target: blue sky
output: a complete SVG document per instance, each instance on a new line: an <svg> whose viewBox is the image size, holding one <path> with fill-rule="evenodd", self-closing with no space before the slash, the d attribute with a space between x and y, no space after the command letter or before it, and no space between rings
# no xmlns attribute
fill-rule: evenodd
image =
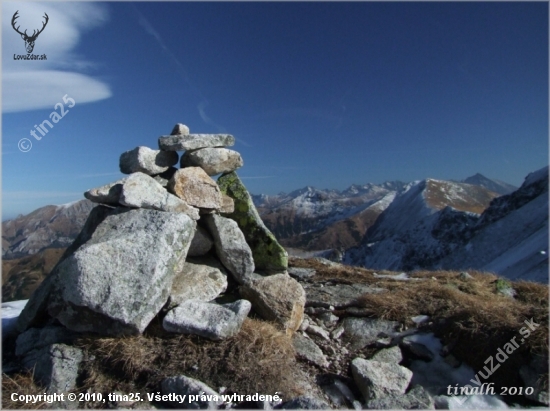
<svg viewBox="0 0 550 411"><path fill-rule="evenodd" d="M194 133L231 133L237 138L234 148L242 154L245 165L238 172L251 193L277 194L308 186L343 189L352 184L393 180L409 181L427 178L462 179L478 172L519 186L528 173L548 164L548 2L381 3L369 2L337 3L221 3L157 2L58 3L2 2L2 220L50 204L61 204L83 198L83 191L122 178L118 168L119 154L142 144L156 149L158 136L168 134L176 122L187 124ZM50 22L36 40L34 54L47 54L47 61L14 60L14 55L25 54L24 42L10 25L16 9L20 14L16 24L30 32L41 27L45 11ZM65 114L40 141L29 134L35 125L49 119L52 112L60 113L62 104ZM19 151L18 144L25 137L33 144L29 152ZM65 94L76 102L72 107L62 101Z"/></svg>

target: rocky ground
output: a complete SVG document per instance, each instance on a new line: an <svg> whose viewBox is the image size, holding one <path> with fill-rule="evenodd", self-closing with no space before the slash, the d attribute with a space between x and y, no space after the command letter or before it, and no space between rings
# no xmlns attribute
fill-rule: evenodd
<svg viewBox="0 0 550 411"><path fill-rule="evenodd" d="M495 397L471 396L469 402L484 398L483 405L534 407L548 402L547 389L548 317L548 290L544 286L525 282L507 283L490 274L446 272L388 273L350 267L319 258L291 258L288 272L306 290L305 319L291 338L279 325L261 320L253 310L237 335L219 343L199 337L167 333L160 325L160 320L154 321L141 336L118 338L78 337L66 342L82 349L85 359L80 369L81 380L74 392L131 394L139 391L144 399L148 393L165 392L162 387L169 376L184 375L203 383L217 394L279 394L283 400L279 404L256 401L227 401L209 405L218 408L263 408L267 407L361 409L456 408L461 397L446 397L447 385L462 384L478 375L488 357L496 355L514 337L523 335L524 320L532 318L535 324L528 337L486 381L496 383L496 393L502 392L500 387L527 387L534 384L534 393L529 399L519 395ZM6 398L12 392L44 392L26 374L19 371L14 342L7 340L3 347L3 408L22 406ZM79 408L181 408L167 401L133 401L82 402ZM221 303L239 299L237 287L230 288L218 299ZM437 379L428 377L439 372Z"/></svg>

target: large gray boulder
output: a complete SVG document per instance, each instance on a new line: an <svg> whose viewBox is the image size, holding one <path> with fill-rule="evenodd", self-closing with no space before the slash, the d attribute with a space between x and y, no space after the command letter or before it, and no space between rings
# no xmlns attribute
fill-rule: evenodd
<svg viewBox="0 0 550 411"><path fill-rule="evenodd" d="M222 305L195 300L187 300L177 307L168 312L163 321L163 326L165 330L172 332L187 334L195 334L213 340L221 340L232 336L238 333L251 308L250 302L246 300L239 300L232 303Z"/></svg>
<svg viewBox="0 0 550 411"><path fill-rule="evenodd" d="M119 202L122 205L129 207L150 209L163 211L178 212L184 213L194 220L199 220L199 210L189 205L184 201L170 193L149 175L139 172L135 172L130 175L122 185Z"/></svg>
<svg viewBox="0 0 550 411"><path fill-rule="evenodd" d="M186 134L179 135L161 136L158 141L160 149L168 151L181 151L194 150L209 147L227 147L235 145L235 139L232 135L226 134Z"/></svg>
<svg viewBox="0 0 550 411"><path fill-rule="evenodd" d="M108 336L134 335L142 332L167 301L174 277L183 265L195 228L195 222L185 214L142 209L132 210L119 208L107 216L96 228L90 239L58 265L53 274L57 277L48 306L48 313L69 329L82 332L92 332Z"/></svg>
<svg viewBox="0 0 550 411"><path fill-rule="evenodd" d="M202 209L219 210L222 205L222 196L219 188L215 181L210 178L202 168L198 167L189 167L178 170L170 180L166 188L188 204Z"/></svg>
<svg viewBox="0 0 550 411"><path fill-rule="evenodd" d="M408 369L397 364L369 360L365 360L361 358L357 358L352 361L351 366L352 373L354 380L366 401L383 398L393 394L398 395L404 394L412 378L413 373Z"/></svg>
<svg viewBox="0 0 550 411"><path fill-rule="evenodd" d="M231 172L243 166L244 163L241 156L238 152L225 148L214 147L188 151L181 157L180 165L182 168L195 166L203 168L209 176Z"/></svg>
<svg viewBox="0 0 550 411"><path fill-rule="evenodd" d="M154 150L144 146L139 146L132 150L123 153L120 158L120 171L125 174L130 174L136 172L142 172L149 175L154 175L162 173L168 170L168 168L174 165L178 162L178 154L172 151L168 151Z"/></svg>
<svg viewBox="0 0 550 411"><path fill-rule="evenodd" d="M31 327L37 327L44 326L49 319L47 308L50 296L54 287L58 280L58 273L57 269L62 263L85 243L90 240L98 225L102 223L109 215L113 213L113 209L106 206L96 206L90 213L81 231L75 240L65 251L56 265L51 272L35 291L27 303L17 319L16 327L20 333Z"/></svg>
<svg viewBox="0 0 550 411"><path fill-rule="evenodd" d="M229 271L237 282L241 284L247 283L251 278L255 268L252 252L245 239L244 235L235 221L215 214L204 216L204 220L209 231L213 238L217 255L221 262Z"/></svg>
<svg viewBox="0 0 550 411"><path fill-rule="evenodd" d="M299 334L295 334L293 337L292 342L298 358L303 359L312 363L320 367L324 368L330 366L325 356L317 344L310 339Z"/></svg>
<svg viewBox="0 0 550 411"><path fill-rule="evenodd" d="M271 274L272 273L285 271L288 267L288 255L285 249L280 245L275 237L265 225L259 215L251 197L246 188L235 172L233 172L220 176L217 181L221 191L233 199L235 203L234 212L223 215L236 221L245 236L247 242L252 250L255 263L256 270Z"/></svg>
<svg viewBox="0 0 550 411"><path fill-rule="evenodd" d="M240 295L251 302L256 312L263 318L269 321L275 321L283 325L286 331L287 335L292 335L300 326L304 317L304 309L306 298L304 290L298 282L286 274L276 274L266 277L262 277L258 275L254 275L250 281L239 288Z"/></svg>
<svg viewBox="0 0 550 411"><path fill-rule="evenodd" d="M206 384L198 380L182 375L164 379L161 383L161 390L163 395L168 395L172 394L172 398L179 398L181 401L173 401L168 404L174 408L183 409L217 409L222 402L219 394ZM189 401L191 395L199 398L197 401ZM206 397L206 401L199 400L202 394ZM184 396L185 400L180 399Z"/></svg>
<svg viewBox="0 0 550 411"><path fill-rule="evenodd" d="M188 259L183 265L182 269L176 275L173 281L172 287L169 299L169 307L173 307L179 305L188 300L210 301L216 298L228 288L227 275L221 263L214 257Z"/></svg>

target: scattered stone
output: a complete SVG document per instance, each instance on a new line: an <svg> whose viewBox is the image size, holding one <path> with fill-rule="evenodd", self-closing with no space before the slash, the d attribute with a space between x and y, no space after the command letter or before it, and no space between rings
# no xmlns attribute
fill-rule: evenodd
<svg viewBox="0 0 550 411"><path fill-rule="evenodd" d="M286 251L278 242L275 237L262 221L258 213L251 197L247 190L235 172L232 172L221 176L218 180L218 184L222 192L232 198L235 203L235 212L225 215L236 221L244 234L247 242L251 248L254 258L256 269L268 273L272 273L284 271L288 268L288 255Z"/></svg>
<svg viewBox="0 0 550 411"><path fill-rule="evenodd" d="M184 201L170 193L149 175L139 172L135 172L130 175L122 185L119 202L122 205L133 208L139 208L175 212L181 212L186 214L194 220L199 220L199 210L189 205Z"/></svg>
<svg viewBox="0 0 550 411"><path fill-rule="evenodd" d="M351 366L353 377L366 402L371 400L383 398L393 394L398 395L403 395L408 386L413 374L411 370L394 363L387 363L357 358L352 361Z"/></svg>
<svg viewBox="0 0 550 411"><path fill-rule="evenodd" d="M242 232L235 221L218 215L213 214L204 216L204 220L208 229L214 240L215 247L218 257L222 263L230 272L239 284L245 284L250 280L255 268L255 264L250 247L248 245Z"/></svg>
<svg viewBox="0 0 550 411"><path fill-rule="evenodd" d="M124 183L128 177L122 179L97 188L90 189L84 193L85 198L93 202L98 203L114 205L118 205L121 192L122 192L122 187Z"/></svg>
<svg viewBox="0 0 550 411"><path fill-rule="evenodd" d="M306 331L310 323L307 317L306 319L304 315L304 318L299 328L297 329L300 331Z"/></svg>
<svg viewBox="0 0 550 411"><path fill-rule="evenodd" d="M33 375L36 382L45 387L48 394L59 393L66 393L75 388L78 375L78 367L83 358L83 352L78 348L68 346L64 344L52 344L41 349L36 355L36 362L32 364L28 362L23 366L27 369L33 370Z"/></svg>
<svg viewBox="0 0 550 411"><path fill-rule="evenodd" d="M201 208L220 210L222 201L221 192L216 182L209 177L200 167L189 167L177 171L169 182L167 187L169 191L173 193L189 205Z"/></svg>
<svg viewBox="0 0 550 411"><path fill-rule="evenodd" d="M367 293L379 293L386 290L362 284L349 284L325 285L318 283L314 283L309 286L307 290L307 307L321 307L328 308L331 306L338 308L344 308L353 304L358 297Z"/></svg>
<svg viewBox="0 0 550 411"><path fill-rule="evenodd" d="M434 360L434 353L424 345L420 343L410 340L410 338L405 337L400 344L401 348L412 354L412 356L424 361L428 362Z"/></svg>
<svg viewBox="0 0 550 411"><path fill-rule="evenodd" d="M316 273L315 269L309 268L288 267L288 271L289 275L294 278L298 280L304 280L313 277Z"/></svg>
<svg viewBox="0 0 550 411"><path fill-rule="evenodd" d="M330 341L330 337L327 331L320 327L310 324L307 329L306 332L320 337L326 340L326 341Z"/></svg>
<svg viewBox="0 0 550 411"><path fill-rule="evenodd" d="M303 336L299 334L294 334L292 342L298 358L304 359L322 368L326 368L329 364L325 356L319 347L310 339Z"/></svg>
<svg viewBox="0 0 550 411"><path fill-rule="evenodd" d="M422 386L417 385L405 395L399 394L391 394L384 398L375 399L368 401L366 405L368 409L389 409L393 410L402 409L435 409L434 399L430 395Z"/></svg>
<svg viewBox="0 0 550 411"><path fill-rule="evenodd" d="M207 302L213 300L227 289L227 276L223 267L219 261L213 257L189 259L183 264L182 270L178 272L174 278L168 304L169 309L178 305L188 300L197 300Z"/></svg>
<svg viewBox="0 0 550 411"><path fill-rule="evenodd" d="M304 307L306 299L304 290L298 282L285 274L275 274L275 275L264 277L253 277L249 283L241 286L239 290L242 297L247 299L252 302L255 310L260 316L269 321L275 321L283 325L288 335L292 335L299 327L302 322L304 314Z"/></svg>
<svg viewBox="0 0 550 411"><path fill-rule="evenodd" d="M171 135L189 135L189 127L181 123L177 123L174 127L171 132Z"/></svg>
<svg viewBox="0 0 550 411"><path fill-rule="evenodd" d="M322 385L321 387L326 395L328 396L333 404L340 409L342 408L346 409L350 406L354 407L354 402L358 402L359 408L357 409L361 409L360 404L356 399L354 395L347 385L338 378L334 378L333 383Z"/></svg>
<svg viewBox="0 0 550 411"><path fill-rule="evenodd" d="M352 350L360 349L370 344L374 343L381 337L385 337L389 334L393 333L399 324L398 322L367 318L350 318L344 318L343 325L345 332L345 339L350 345Z"/></svg>
<svg viewBox="0 0 550 411"><path fill-rule="evenodd" d="M200 167L210 176L219 174L232 172L244 165L241 155L236 151L225 148L203 148L198 150L188 151L182 156L180 163L180 168L189 167Z"/></svg>
<svg viewBox="0 0 550 411"><path fill-rule="evenodd" d="M186 409L217 409L222 403L219 394L206 384L198 380L182 375L164 379L161 384L161 390L163 395L173 394L182 396L186 396L185 402L181 403L174 401L169 403L173 408ZM203 395L207 397L210 396L210 400L189 402L189 395L199 396Z"/></svg>
<svg viewBox="0 0 550 411"><path fill-rule="evenodd" d="M132 150L123 153L120 158L120 171L124 174L130 174L136 172L142 172L149 175L154 175L162 173L168 170L168 168L174 165L178 162L178 157L177 153L169 151L153 150L144 146L139 146Z"/></svg>
<svg viewBox="0 0 550 411"><path fill-rule="evenodd" d="M398 346L395 346L390 348L381 350L376 353L370 360L382 362L399 364L403 360L403 356L401 350Z"/></svg>
<svg viewBox="0 0 550 411"><path fill-rule="evenodd" d="M338 326L338 327L334 329L331 333L331 338L334 339L338 339L344 334L345 330L343 326Z"/></svg>
<svg viewBox="0 0 550 411"><path fill-rule="evenodd" d="M160 150L173 151L184 151L212 147L229 147L235 145L235 139L232 135L226 134L189 134L187 135L181 135L161 136L158 140Z"/></svg>
<svg viewBox="0 0 550 411"><path fill-rule="evenodd" d="M49 314L71 330L82 332L92 332L108 336L134 335L142 332L167 301L174 277L184 262L196 223L183 213L171 213L143 209L131 210L120 208L115 210L100 223L89 240L59 264L51 275L57 276L48 307Z"/></svg>
<svg viewBox="0 0 550 411"><path fill-rule="evenodd" d="M329 405L324 401L318 398L307 396L299 396L292 400L283 403L279 406L276 407L276 409L320 409L318 410L325 409L330 409Z"/></svg>
<svg viewBox="0 0 550 411"><path fill-rule="evenodd" d="M324 323L325 325L330 327L339 321L339 317L336 316L330 312L326 313L323 313L318 316L318 319Z"/></svg>
<svg viewBox="0 0 550 411"><path fill-rule="evenodd" d="M163 325L164 329L170 332L174 332L186 334L195 334L213 340L221 340L232 336L238 333L251 308L250 302L246 300L239 300L233 303L221 305L213 303L209 303L196 300L189 300L184 302L177 307L168 312L163 321Z"/></svg>
<svg viewBox="0 0 550 411"><path fill-rule="evenodd" d="M214 244L212 237L205 228L197 225L197 229L193 237L188 253L188 257L195 257L202 256L208 253Z"/></svg>

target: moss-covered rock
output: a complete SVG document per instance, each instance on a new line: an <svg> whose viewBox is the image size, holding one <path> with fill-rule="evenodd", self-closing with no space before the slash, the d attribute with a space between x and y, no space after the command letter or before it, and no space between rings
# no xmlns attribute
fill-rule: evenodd
<svg viewBox="0 0 550 411"><path fill-rule="evenodd" d="M222 193L226 194L234 200L235 205L233 213L223 215L236 221L252 251L256 270L268 273L279 272L288 269L288 255L285 249L280 245L275 237L265 225L261 219L247 190L235 172L231 172L223 175L218 178L218 184Z"/></svg>

